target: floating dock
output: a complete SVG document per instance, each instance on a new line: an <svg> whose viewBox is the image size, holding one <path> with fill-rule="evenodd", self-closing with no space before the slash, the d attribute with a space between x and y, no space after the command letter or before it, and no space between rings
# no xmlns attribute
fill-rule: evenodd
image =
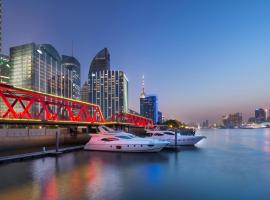
<svg viewBox="0 0 270 200"><path fill-rule="evenodd" d="M81 150L83 149L84 145L79 145L81 146L75 146L71 147L61 148L57 151L55 149L51 150L35 152L31 153L21 154L17 155L9 156L0 157L0 164L3 163L11 162L15 161L19 161L29 159L39 158L47 156L57 156L60 154L72 151Z"/></svg>

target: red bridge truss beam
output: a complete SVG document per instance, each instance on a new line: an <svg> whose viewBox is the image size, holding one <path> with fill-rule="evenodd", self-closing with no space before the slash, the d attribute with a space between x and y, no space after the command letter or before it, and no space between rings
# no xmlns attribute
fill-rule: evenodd
<svg viewBox="0 0 270 200"><path fill-rule="evenodd" d="M99 106L97 105L72 99L62 97L34 91L26 89L15 87L8 85L4 84L0 84L0 118L17 119L32 119L60 121L61 120L74 122L105 122L105 121Z"/></svg>
<svg viewBox="0 0 270 200"><path fill-rule="evenodd" d="M148 118L146 118L142 116L132 114L128 113L117 113L113 114L110 120L112 122L116 122L129 123L135 125L133 126L146 127L153 127L153 120Z"/></svg>

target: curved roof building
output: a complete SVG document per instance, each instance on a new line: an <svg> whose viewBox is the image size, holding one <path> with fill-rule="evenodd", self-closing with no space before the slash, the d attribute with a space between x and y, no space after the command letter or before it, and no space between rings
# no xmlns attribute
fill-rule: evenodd
<svg viewBox="0 0 270 200"><path fill-rule="evenodd" d="M108 70L110 70L110 56L109 52L107 48L102 49L100 52L99 51L93 59L90 65L89 75L93 72Z"/></svg>

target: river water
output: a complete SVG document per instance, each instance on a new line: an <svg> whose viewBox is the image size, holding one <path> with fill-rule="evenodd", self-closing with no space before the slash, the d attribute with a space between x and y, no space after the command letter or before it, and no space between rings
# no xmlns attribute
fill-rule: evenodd
<svg viewBox="0 0 270 200"><path fill-rule="evenodd" d="M35 199L52 200L56 199L67 200L85 199L118 200L133 200L151 199L155 200L164 199L168 200L181 199L185 200L192 199L216 199L220 200L245 199L270 199L270 129L242 130L237 129L231 130L218 129L214 130L199 130L199 134L207 136L206 140L202 141L193 148L182 148L178 150L166 150L159 153L127 153L93 152L80 151L64 154L57 158L51 157L12 163L0 165L0 200L26 200Z"/></svg>

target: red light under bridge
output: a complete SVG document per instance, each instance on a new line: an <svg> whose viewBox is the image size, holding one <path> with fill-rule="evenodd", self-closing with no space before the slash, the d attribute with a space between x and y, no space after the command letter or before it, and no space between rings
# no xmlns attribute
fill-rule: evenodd
<svg viewBox="0 0 270 200"><path fill-rule="evenodd" d="M112 122L118 122L132 124L139 127L153 127L153 120L148 118L143 117L138 115L127 113L114 113L110 120Z"/></svg>
<svg viewBox="0 0 270 200"><path fill-rule="evenodd" d="M76 122L87 122L91 123L98 122L105 122L105 121L99 106L97 105L75 100L53 95L43 93L21 88L15 87L8 85L4 84L0 84L0 116L1 120L12 120L26 119L30 121L35 120L55 121Z"/></svg>

